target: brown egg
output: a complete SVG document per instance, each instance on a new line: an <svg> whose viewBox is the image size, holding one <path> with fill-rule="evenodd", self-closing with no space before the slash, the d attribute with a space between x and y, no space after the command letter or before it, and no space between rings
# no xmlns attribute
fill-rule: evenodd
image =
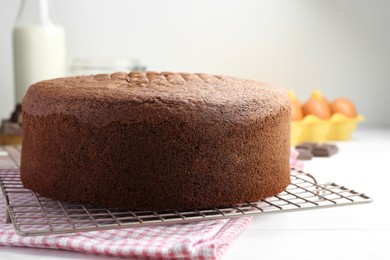
<svg viewBox="0 0 390 260"><path fill-rule="evenodd" d="M303 116L302 105L300 101L296 99L292 100L291 101L291 120L294 121L298 121L303 119Z"/></svg>
<svg viewBox="0 0 390 260"><path fill-rule="evenodd" d="M336 98L330 105L330 106L332 114L339 113L343 114L348 117L355 117L357 116L357 112L356 108L352 102L345 98Z"/></svg>
<svg viewBox="0 0 390 260"><path fill-rule="evenodd" d="M310 115L314 115L322 119L326 119L330 118L331 114L331 112L329 104L327 100L323 97L319 91L314 91L312 94L310 99L304 104L303 104L302 108L304 116Z"/></svg>
<svg viewBox="0 0 390 260"><path fill-rule="evenodd" d="M291 120L294 121L298 121L303 119L303 115L302 106L301 102L297 99L296 100L295 94L291 91L289 91L288 94L289 97L291 102Z"/></svg>

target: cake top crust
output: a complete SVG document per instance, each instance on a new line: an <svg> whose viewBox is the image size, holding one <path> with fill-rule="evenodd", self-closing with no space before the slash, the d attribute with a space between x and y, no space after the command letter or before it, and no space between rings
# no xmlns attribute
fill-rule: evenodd
<svg viewBox="0 0 390 260"><path fill-rule="evenodd" d="M102 74L61 78L43 81L33 84L29 89L23 100L23 111L32 115L45 116L52 114L65 114L75 116L81 120L99 125L106 125L113 121L140 122L147 120L157 123L163 120L171 119L176 115L186 116L192 118L231 121L250 121L273 115L282 109L289 109L289 100L285 90L265 83L226 76L204 74L161 72L119 72L111 74Z"/></svg>

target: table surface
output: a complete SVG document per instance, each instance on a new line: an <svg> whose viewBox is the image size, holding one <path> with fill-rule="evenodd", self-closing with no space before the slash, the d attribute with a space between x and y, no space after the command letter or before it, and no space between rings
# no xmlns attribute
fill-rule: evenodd
<svg viewBox="0 0 390 260"><path fill-rule="evenodd" d="M223 258L224 260L237 259L317 259L390 259L390 200L387 199L390 180L390 129L364 129L355 131L352 140L345 142L338 142L340 150L338 154L330 158L318 158L305 162L305 171L313 174L317 179L319 183L334 182L367 194L375 199L372 203L353 206L280 214L275 214L256 216L246 229L235 239ZM112 257L100 257L65 251L41 249L0 247L0 259L117 259Z"/></svg>

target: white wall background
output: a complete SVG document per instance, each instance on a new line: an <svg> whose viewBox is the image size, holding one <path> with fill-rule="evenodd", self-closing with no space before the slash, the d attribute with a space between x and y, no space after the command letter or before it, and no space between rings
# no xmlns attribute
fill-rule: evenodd
<svg viewBox="0 0 390 260"><path fill-rule="evenodd" d="M360 112L368 118L364 126L390 126L390 1L386 0L290 0L235 0L216 1L198 0L145 0L141 1L127 0L54 0L58 19L65 28L67 34L68 54L69 64L75 57L122 57L137 58L151 70L202 72L231 75L269 82L294 90L299 98L303 100L308 98L312 89L319 88L330 99L340 96L345 96L354 101ZM16 0L0 0L0 118L8 117L13 107L13 70L11 32L20 2Z"/></svg>

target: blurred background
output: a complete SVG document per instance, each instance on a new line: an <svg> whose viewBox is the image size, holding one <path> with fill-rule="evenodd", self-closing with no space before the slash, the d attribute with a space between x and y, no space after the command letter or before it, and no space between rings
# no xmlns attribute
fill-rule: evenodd
<svg viewBox="0 0 390 260"><path fill-rule="evenodd" d="M390 127L390 121L390 29L390 1L342 0L335 1L309 0L280 1L268 0L213 1L199 0L167 0L163 1L151 0L136 1L130 0L53 0L59 23L65 28L67 48L67 69L76 58L124 58L138 59L148 70L198 72L229 75L268 82L294 91L299 99L303 101L308 99L313 89L320 89L329 100L342 96L347 97L355 103L360 114L364 115L367 120L361 127ZM20 2L15 0L0 0L0 118L8 118L14 107L14 90L12 46L12 28L15 22Z"/></svg>

